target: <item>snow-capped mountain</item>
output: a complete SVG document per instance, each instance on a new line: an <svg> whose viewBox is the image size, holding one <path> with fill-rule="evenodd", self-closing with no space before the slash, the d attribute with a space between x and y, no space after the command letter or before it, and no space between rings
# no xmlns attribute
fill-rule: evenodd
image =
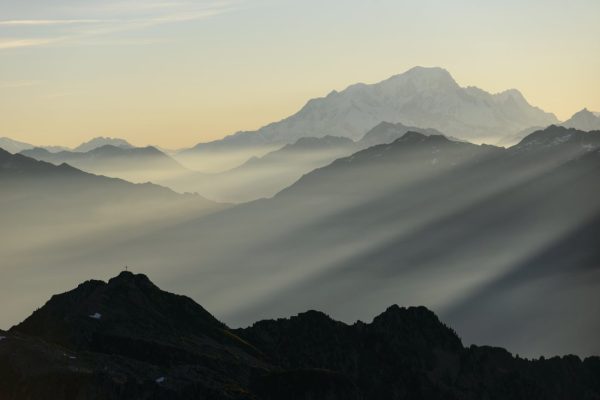
<svg viewBox="0 0 600 400"><path fill-rule="evenodd" d="M415 67L404 73L375 84L355 84L340 92L334 91L325 97L310 100L299 112L283 120L266 126L254 132L240 132L215 142L199 144L188 152L241 147L259 147L275 143L280 144L292 143L301 137L330 135L348 137L355 140L360 139L365 132L382 121L394 123L401 122L406 125L432 128L454 137L473 141L496 142L502 137L516 133L532 126L546 126L558 122L555 116L529 104L520 92L514 88L494 95L474 87L460 87L447 70L440 68Z"/></svg>

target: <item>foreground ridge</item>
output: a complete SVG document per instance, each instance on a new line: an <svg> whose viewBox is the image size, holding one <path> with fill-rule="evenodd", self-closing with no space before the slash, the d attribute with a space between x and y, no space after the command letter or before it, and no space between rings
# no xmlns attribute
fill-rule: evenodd
<svg viewBox="0 0 600 400"><path fill-rule="evenodd" d="M0 399L46 399L51 392L54 399L364 399L600 399L600 358L568 356L534 360L521 359L500 348L471 346L465 349L456 333L444 324L428 308L391 306L370 323L358 322L352 325L339 322L318 311L308 311L286 319L260 321L245 329L230 329L190 298L162 291L144 275L124 272L109 281L86 281L71 291L55 296L23 322L0 334Z"/></svg>

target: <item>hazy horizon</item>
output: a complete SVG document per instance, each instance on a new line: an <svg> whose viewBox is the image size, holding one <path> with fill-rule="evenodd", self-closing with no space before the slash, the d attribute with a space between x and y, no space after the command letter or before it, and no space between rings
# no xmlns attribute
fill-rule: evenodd
<svg viewBox="0 0 600 400"><path fill-rule="evenodd" d="M83 5L72 0L61 0L50 6L39 0L26 3L8 0L0 8L0 105L4 111L0 135L39 145L60 145L73 147L96 136L122 137L138 147L151 144L173 149L218 139L241 130L253 130L293 114L309 100L358 82L375 83L419 65L445 67L461 86L475 86L493 93L513 88L520 90L528 101L563 120L584 108L600 112L600 53L596 38L600 36L600 28L593 20L600 12L600 3L587 0L572 1L567 8L561 1L547 1L487 3L426 1L395 2L383 0L366 4L356 1L332 3L263 0L166 2L153 0L92 2Z"/></svg>

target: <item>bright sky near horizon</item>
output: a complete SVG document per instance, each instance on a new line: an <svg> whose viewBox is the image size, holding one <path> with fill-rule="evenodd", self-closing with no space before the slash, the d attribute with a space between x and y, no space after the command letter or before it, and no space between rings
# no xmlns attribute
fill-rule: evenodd
<svg viewBox="0 0 600 400"><path fill-rule="evenodd" d="M417 65L446 67L461 86L477 86L492 93L515 87L533 104L564 119L584 107L600 112L600 1L596 0L330 0L0 0L0 135L40 145L75 145L94 136L118 136L138 145L154 144L173 149L215 139L239 130L252 130L295 113L310 98L322 96L357 82L377 82Z"/></svg>

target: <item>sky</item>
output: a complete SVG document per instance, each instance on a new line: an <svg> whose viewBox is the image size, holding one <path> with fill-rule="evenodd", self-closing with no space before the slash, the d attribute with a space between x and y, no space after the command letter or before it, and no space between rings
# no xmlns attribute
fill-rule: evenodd
<svg viewBox="0 0 600 400"><path fill-rule="evenodd" d="M0 135L39 145L76 145L95 136L123 137L136 145L152 144L174 149L216 139L240 130L253 130L293 114L311 98L323 96L357 82L374 83L419 65L447 68L461 86L476 86L493 93L516 87L533 104L563 120L584 107L600 112L600 0L327 0L0 0Z"/></svg>

